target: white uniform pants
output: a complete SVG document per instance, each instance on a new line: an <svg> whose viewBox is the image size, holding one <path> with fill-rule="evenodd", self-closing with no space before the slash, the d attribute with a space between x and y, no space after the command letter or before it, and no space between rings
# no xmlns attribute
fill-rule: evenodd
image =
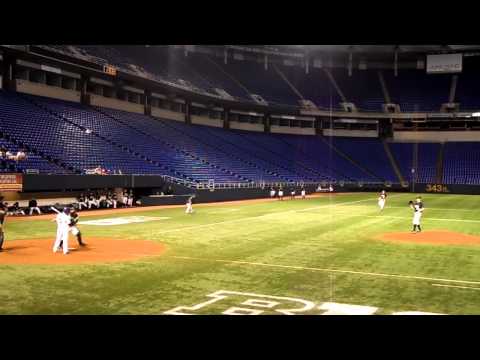
<svg viewBox="0 0 480 360"><path fill-rule="evenodd" d="M383 210L385 205L385 200L382 199L378 201L378 206L379 206L381 210Z"/></svg>
<svg viewBox="0 0 480 360"><path fill-rule="evenodd" d="M413 221L413 225L420 225L422 214L421 212L416 212L415 214L414 212Z"/></svg>
<svg viewBox="0 0 480 360"><path fill-rule="evenodd" d="M68 236L69 230L68 226L61 226L57 228L57 232L56 239L53 249L53 252L57 252L61 242L63 241L62 247L63 249L63 253L66 254L69 252L68 243Z"/></svg>
<svg viewBox="0 0 480 360"><path fill-rule="evenodd" d="M35 211L39 214L41 214L41 212L39 208L40 207L31 207L30 210L29 215L32 215L33 211Z"/></svg>

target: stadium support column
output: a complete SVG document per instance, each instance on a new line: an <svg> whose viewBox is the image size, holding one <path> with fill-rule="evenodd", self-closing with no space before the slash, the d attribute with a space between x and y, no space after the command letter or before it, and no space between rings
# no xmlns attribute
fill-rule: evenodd
<svg viewBox="0 0 480 360"><path fill-rule="evenodd" d="M15 70L16 62L16 58L12 55L4 52L3 56L3 60L2 85L5 90L12 91L16 91Z"/></svg>
<svg viewBox="0 0 480 360"><path fill-rule="evenodd" d="M144 95L144 114L148 116L151 116L151 90L146 89Z"/></svg>
<svg viewBox="0 0 480 360"><path fill-rule="evenodd" d="M85 105L90 105L90 101L89 97L87 93L87 85L89 81L89 76L84 74L81 74L80 83L80 90L81 96L80 94L81 103Z"/></svg>
<svg viewBox="0 0 480 360"><path fill-rule="evenodd" d="M223 117L223 128L228 130L230 127L230 109L226 108L224 108Z"/></svg>
<svg viewBox="0 0 480 360"><path fill-rule="evenodd" d="M191 102L187 100L185 102L185 123L187 124L191 124Z"/></svg>
<svg viewBox="0 0 480 360"><path fill-rule="evenodd" d="M317 135L321 135L323 134L322 127L322 121L319 117L315 117L314 126L315 130L315 134Z"/></svg>
<svg viewBox="0 0 480 360"><path fill-rule="evenodd" d="M264 132L266 133L270 133L270 114L265 114L264 117Z"/></svg>

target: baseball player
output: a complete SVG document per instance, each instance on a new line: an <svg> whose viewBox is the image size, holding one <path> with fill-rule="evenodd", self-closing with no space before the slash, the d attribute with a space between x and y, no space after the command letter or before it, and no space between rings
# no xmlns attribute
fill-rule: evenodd
<svg viewBox="0 0 480 360"><path fill-rule="evenodd" d="M33 211L35 211L39 214L41 214L41 211L39 207L36 199L31 199L29 202L29 209L30 207L29 213L30 217L33 213Z"/></svg>
<svg viewBox="0 0 480 360"><path fill-rule="evenodd" d="M79 216L75 209L73 208L72 208L70 213L70 217L69 230L73 235L77 237L77 239L79 246L85 246L86 244L82 242L82 236L80 231L76 226L79 220ZM63 246L63 241L61 241L59 246Z"/></svg>
<svg viewBox="0 0 480 360"><path fill-rule="evenodd" d="M81 195L77 198L77 205L80 211L82 210L82 207L88 208L88 206L86 202L85 203L85 198L83 194L79 194Z"/></svg>
<svg viewBox="0 0 480 360"><path fill-rule="evenodd" d="M386 194L385 190L383 190L380 195L378 199L378 206L380 207L380 211L384 211L383 210L385 206L387 194Z"/></svg>
<svg viewBox="0 0 480 360"><path fill-rule="evenodd" d="M3 251L4 235L4 225L5 219L7 215L7 211L5 208L5 207L1 201L0 204L0 252Z"/></svg>
<svg viewBox="0 0 480 360"><path fill-rule="evenodd" d="M134 200L133 191L130 191L129 195L128 196L128 206L131 207L133 206Z"/></svg>
<svg viewBox="0 0 480 360"><path fill-rule="evenodd" d="M283 190L281 187L278 192L279 200L283 201Z"/></svg>
<svg viewBox="0 0 480 360"><path fill-rule="evenodd" d="M412 233L417 233L421 232L421 220L423 213L424 209L423 204L421 201L421 199L417 199L415 202L411 201L409 202L409 206L413 209L414 213L413 218L413 222L412 220L413 226Z"/></svg>
<svg viewBox="0 0 480 360"><path fill-rule="evenodd" d="M296 193L295 189L292 189L291 192L291 200L294 200L295 198Z"/></svg>
<svg viewBox="0 0 480 360"><path fill-rule="evenodd" d="M69 254L68 242L69 226L71 220L70 217L70 208L64 208L63 212L59 212L56 208L52 207L50 208L58 214L54 220L57 224L57 230L56 239L53 248L53 252L56 253L59 247L62 246L64 256L65 255Z"/></svg>
<svg viewBox="0 0 480 360"><path fill-rule="evenodd" d="M192 201L195 196L195 195L191 196L190 196L187 201L186 206L186 214L192 214L193 212L193 208Z"/></svg>
<svg viewBox="0 0 480 360"><path fill-rule="evenodd" d="M301 198L304 199L306 198L306 193L305 188L302 188L301 193Z"/></svg>
<svg viewBox="0 0 480 360"><path fill-rule="evenodd" d="M70 216L69 230L71 231L74 236L76 236L79 245L81 246L85 246L85 242L84 244L82 240L82 235L80 231L77 227L77 224L79 220L79 216L75 209L72 209Z"/></svg>
<svg viewBox="0 0 480 360"><path fill-rule="evenodd" d="M276 192L274 188L272 187L270 191L270 197L273 198L275 197Z"/></svg>

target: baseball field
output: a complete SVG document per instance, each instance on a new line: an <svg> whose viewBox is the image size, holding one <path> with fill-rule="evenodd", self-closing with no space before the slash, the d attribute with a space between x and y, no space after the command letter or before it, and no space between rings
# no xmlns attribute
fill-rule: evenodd
<svg viewBox="0 0 480 360"><path fill-rule="evenodd" d="M396 314L401 313L480 314L480 196L424 195L423 233L411 234L412 210L407 206L416 194L390 194L383 212L377 206L377 193L359 193L317 196L304 200L271 201L267 200L195 205L195 214L186 215L184 207L140 208L101 212L80 212L80 227L87 247L79 249L74 237L70 236L71 254L51 253L56 231L53 215L26 218L7 218L5 249L0 255L0 314L309 314Z"/></svg>

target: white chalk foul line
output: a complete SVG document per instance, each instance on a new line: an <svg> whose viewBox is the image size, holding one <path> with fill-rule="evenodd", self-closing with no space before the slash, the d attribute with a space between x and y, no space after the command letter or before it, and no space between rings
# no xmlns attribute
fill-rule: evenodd
<svg viewBox="0 0 480 360"><path fill-rule="evenodd" d="M442 284L433 284L431 285L436 287L453 288L465 289L472 290L480 290L480 288L469 287L463 286L448 285Z"/></svg>
<svg viewBox="0 0 480 360"><path fill-rule="evenodd" d="M315 271L319 272L338 273L359 275L376 277L395 278L411 280L418 280L442 282L463 284L480 285L480 281L460 280L451 279L435 278L420 276L407 275L391 274L345 270L338 269L318 268L298 266L273 264L241 261L232 260L212 259L183 256L164 256L169 258L187 260L204 261L217 262L231 264L245 265L288 269L299 270Z"/></svg>
<svg viewBox="0 0 480 360"><path fill-rule="evenodd" d="M309 208L297 210L291 210L280 212L275 212L267 214L257 216L247 217L219 222L197 225L166 230L159 232L155 232L159 235L169 233L187 230L198 229L218 225L240 222L257 219L272 217L284 214L299 213L318 209L322 208L339 206L343 205L347 205L369 201L375 200L377 198L369 198L360 200L347 202L331 204L327 204ZM401 194L396 195L392 195L391 197L400 196Z"/></svg>

